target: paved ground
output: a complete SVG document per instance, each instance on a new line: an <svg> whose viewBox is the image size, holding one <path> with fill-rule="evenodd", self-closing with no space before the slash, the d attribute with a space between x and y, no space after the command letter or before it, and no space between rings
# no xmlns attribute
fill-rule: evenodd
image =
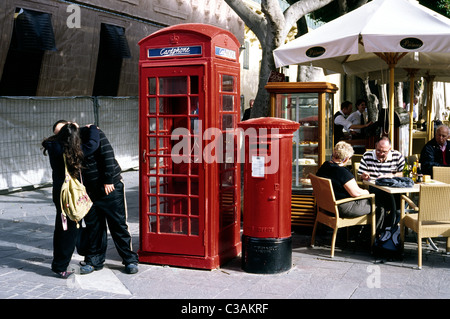
<svg viewBox="0 0 450 319"><path fill-rule="evenodd" d="M206 310L191 308L209 300L221 305L222 300L239 300L252 299L262 303L280 299L443 299L450 298L450 256L445 253L445 239L437 239L438 253L425 246L422 270L415 269L417 254L413 236L408 237L403 260L375 260L366 248L354 242L346 243L344 231L339 234L335 259L329 259L330 232L323 230L318 234L318 241L314 249L309 247L310 229L293 229L293 264L290 270L282 274L260 275L247 273L242 270L240 256L218 269L210 271L146 264L140 264L139 274L126 275L110 238L105 269L84 276L78 275L68 280L58 279L50 270L52 255L52 238L55 211L51 198L51 187L32 190L0 195L0 299L181 299L177 307L170 309L176 312ZM128 171L123 174L127 190L130 230L133 236L134 250L138 250L138 171ZM74 253L71 267L75 269L82 257ZM220 311L225 312L225 303Z"/></svg>

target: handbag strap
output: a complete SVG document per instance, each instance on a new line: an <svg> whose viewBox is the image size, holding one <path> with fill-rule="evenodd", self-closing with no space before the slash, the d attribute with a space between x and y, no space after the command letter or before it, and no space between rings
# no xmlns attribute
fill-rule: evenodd
<svg viewBox="0 0 450 319"><path fill-rule="evenodd" d="M63 155L65 170L65 175L68 175L72 177L69 173L68 170L66 162L66 158L64 152ZM81 174L81 169L79 169L79 173L80 179L81 184L83 184L82 173Z"/></svg>
<svg viewBox="0 0 450 319"><path fill-rule="evenodd" d="M70 175L68 171L68 168L67 167L65 154L63 152L63 156L65 171L65 175L69 174Z"/></svg>

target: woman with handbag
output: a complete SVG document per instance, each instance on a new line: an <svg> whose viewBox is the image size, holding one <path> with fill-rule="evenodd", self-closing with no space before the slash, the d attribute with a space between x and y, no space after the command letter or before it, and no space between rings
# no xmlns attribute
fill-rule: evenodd
<svg viewBox="0 0 450 319"><path fill-rule="evenodd" d="M52 196L56 209L55 227L53 241L53 259L51 269L62 278L66 279L74 273L67 270L72 256L75 249L78 233L77 224L69 219L63 217L60 202L60 192L65 179L65 169L64 158L65 156L68 171L71 176L79 179L82 165L83 157L89 155L98 148L99 142L99 135L98 128L93 125L89 125L90 135L90 139L85 144L81 144L81 141L78 124L60 120L55 123L53 127L54 135L45 139L42 143L44 150L44 156L48 153L52 170L52 175L53 185Z"/></svg>

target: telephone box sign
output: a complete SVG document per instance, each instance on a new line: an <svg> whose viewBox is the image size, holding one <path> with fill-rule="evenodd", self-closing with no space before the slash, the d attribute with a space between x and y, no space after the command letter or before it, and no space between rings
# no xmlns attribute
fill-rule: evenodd
<svg viewBox="0 0 450 319"><path fill-rule="evenodd" d="M215 48L215 52L216 56L218 56L230 59L236 60L236 52L233 50L228 49L224 48L223 48L216 46Z"/></svg>
<svg viewBox="0 0 450 319"><path fill-rule="evenodd" d="M192 56L201 55L202 53L202 46L198 45L199 46L191 46L171 47L148 49L148 57L151 58L169 57L184 56Z"/></svg>

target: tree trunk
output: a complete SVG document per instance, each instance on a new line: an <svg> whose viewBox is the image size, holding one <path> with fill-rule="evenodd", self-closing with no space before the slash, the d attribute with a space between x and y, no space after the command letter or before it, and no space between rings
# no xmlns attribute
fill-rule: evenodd
<svg viewBox="0 0 450 319"><path fill-rule="evenodd" d="M265 87L272 70L276 71L273 55L273 50L283 44L290 29L301 17L320 8L334 0L299 0L282 13L278 0L261 0L261 9L263 16L253 11L241 0L224 0L238 15L257 37L262 47L262 58L259 79L258 90L252 110L251 118L270 116L270 96Z"/></svg>

